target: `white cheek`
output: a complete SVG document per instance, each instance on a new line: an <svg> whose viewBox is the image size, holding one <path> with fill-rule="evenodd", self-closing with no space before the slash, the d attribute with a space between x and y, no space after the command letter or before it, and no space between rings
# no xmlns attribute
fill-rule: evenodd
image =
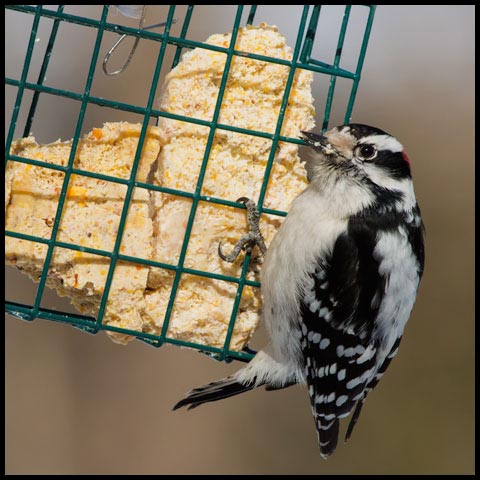
<svg viewBox="0 0 480 480"><path fill-rule="evenodd" d="M381 168L372 163L365 162L363 165L363 169L371 180L378 185L387 188L396 186L396 181L394 186L392 184L392 179L383 168Z"/></svg>
<svg viewBox="0 0 480 480"><path fill-rule="evenodd" d="M410 211L416 206L416 200L413 188L413 182L409 179L397 179L393 178L386 173L385 170L373 164L364 163L363 168L367 176L376 184L381 187L391 190L395 190L403 193L403 200L396 206L400 210Z"/></svg>

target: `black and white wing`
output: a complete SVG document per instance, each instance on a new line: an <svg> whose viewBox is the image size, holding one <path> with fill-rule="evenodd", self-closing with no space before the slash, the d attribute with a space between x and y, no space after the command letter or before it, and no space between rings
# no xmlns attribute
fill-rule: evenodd
<svg viewBox="0 0 480 480"><path fill-rule="evenodd" d="M397 292L389 293L388 283L393 279L392 275L403 275L403 271L390 271L378 256L378 246L383 234L387 235L394 248L405 248L405 237L397 226L383 230L378 226L362 221L349 224L347 231L339 236L330 255L317 262L309 277L301 299L301 313L300 324L302 332L301 343L307 382L322 455L327 456L334 452L338 440L339 419L348 416L357 405L346 436L349 437L356 422L366 395L376 384L395 354L403 332L403 327L395 330L393 318L391 329L392 340L389 352L381 351L383 345L376 337L379 324L387 322L388 309L400 311L402 298ZM423 257L419 263L418 277L423 267ZM408 318L411 308L406 307L406 313L400 313Z"/></svg>

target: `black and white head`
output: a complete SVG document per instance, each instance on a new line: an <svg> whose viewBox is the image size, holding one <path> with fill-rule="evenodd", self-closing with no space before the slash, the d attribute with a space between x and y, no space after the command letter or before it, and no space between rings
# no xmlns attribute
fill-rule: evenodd
<svg viewBox="0 0 480 480"><path fill-rule="evenodd" d="M350 195L359 196L358 200L366 207L380 204L387 209L392 208L399 210L410 210L415 207L416 202L414 194L409 160L401 143L391 135L377 128L359 124L351 124L333 128L323 135L307 132L302 132L303 138L308 146L312 148L310 166L312 184L317 184L320 188L329 189L344 193L346 198ZM348 204L350 199L345 198Z"/></svg>

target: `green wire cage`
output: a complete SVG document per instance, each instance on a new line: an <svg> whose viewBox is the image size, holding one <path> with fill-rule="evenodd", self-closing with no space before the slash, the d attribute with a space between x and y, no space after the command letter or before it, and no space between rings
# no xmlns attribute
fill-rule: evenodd
<svg viewBox="0 0 480 480"><path fill-rule="evenodd" d="M247 349L239 352L229 348L244 285L259 287L259 283L246 278L249 259L247 255L239 278L185 268L184 262L197 207L200 201L211 202L237 208L244 208L244 204L201 195L201 189L215 132L222 129L271 139L272 145L258 201L258 208L261 213L283 216L287 213L262 207L278 141L302 144L301 140L279 135L296 69L308 69L328 80L322 120L319 125L323 131L328 128L338 77L349 82L348 101L344 109L343 122L349 123L352 113L375 11L375 6L368 5L343 7L333 59L328 62L313 57L316 36L325 6L317 5L291 6L301 11L294 27L296 34L293 44L293 58L289 61L235 50L235 38L240 27L258 22L259 6L230 5L234 14L231 45L224 48L192 40L190 27L199 8L214 9L219 6L166 6L162 34L141 26L134 28L107 21L112 6L106 5L99 7L99 19L67 13L67 5L47 6L8 5L6 10L30 17L32 23L25 55L18 78L5 77L5 84L16 89L15 99L6 133L5 158L6 162L19 162L64 172L64 179L52 230L51 238L47 239L7 230L4 235L46 245L47 252L35 297L31 304L5 299L5 313L27 321L41 319L66 323L93 334L101 330L107 330L133 336L155 347L168 343L193 348L222 361L238 360L249 361L255 353ZM136 181L136 174L148 125L161 116L209 127L210 131L195 192L180 191ZM178 263L174 265L133 257L119 253L130 201L135 186L191 199L192 203ZM236 55L286 65L289 69L286 86L275 130L273 134L220 124L218 119L231 62ZM57 236L70 177L73 173L126 185L126 194L114 248L110 252L58 241ZM160 336L124 329L102 323L115 268L117 261L128 261L174 271L174 280ZM172 68L177 65L185 49L202 48L225 53L227 58L214 113L211 122L155 110L157 87L166 58L166 50L169 45L174 49ZM238 286L223 349L169 338L167 331L182 273L232 282ZM137 150L129 179L121 179L74 168L75 153L84 124L86 110L89 105L112 108L127 113L141 115L143 119ZM110 263L97 318L42 307L42 301L52 255L56 246L109 257ZM101 66L106 54L105 45L101 42L106 31L132 38L132 55L140 39L157 42L159 47L146 106L124 103L91 95L95 76L103 74ZM68 165L60 166L10 154L11 144L19 127L23 131L23 137L28 136L37 112L37 107L42 94L52 95L78 102L79 108ZM73 24L93 30L95 38L88 71L82 92L48 86L46 79L60 26ZM353 69L340 68L341 62L353 9L362 11L362 25L355 25L361 32L361 39L357 43L356 65ZM41 22L49 24L49 39L43 51L37 47L37 36ZM29 81L32 61L37 54L40 67L36 82ZM22 108L28 111L24 125L19 125L19 113ZM173 35L171 26L178 23L180 34ZM123 66L128 66L130 56Z"/></svg>

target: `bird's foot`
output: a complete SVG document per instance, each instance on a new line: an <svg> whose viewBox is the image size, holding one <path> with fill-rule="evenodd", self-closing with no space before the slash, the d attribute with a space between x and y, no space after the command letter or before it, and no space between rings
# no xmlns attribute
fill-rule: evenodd
<svg viewBox="0 0 480 480"><path fill-rule="evenodd" d="M225 254L222 248L222 244L220 241L218 248L218 253L221 259L232 263L234 262L242 250L249 254L250 254L255 246L258 246L262 255L265 254L267 249L262 235L260 231L259 221L260 219L260 213L257 208L255 202L245 197L241 197L236 201L243 203L247 210L247 219L249 227L249 232L241 237L230 254ZM253 260L257 263L261 263L258 256Z"/></svg>

